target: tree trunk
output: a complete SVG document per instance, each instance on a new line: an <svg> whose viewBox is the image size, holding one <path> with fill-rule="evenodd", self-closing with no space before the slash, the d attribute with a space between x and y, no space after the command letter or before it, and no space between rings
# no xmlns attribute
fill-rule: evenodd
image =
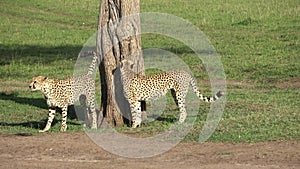
<svg viewBox="0 0 300 169"><path fill-rule="evenodd" d="M144 68L141 48L140 27L140 17L139 19L140 4L139 0L101 0L98 24L97 38L96 43L97 53L100 59L100 63L99 67L101 82L101 101L100 114L98 120L98 128L102 125L104 119L110 126L117 127L124 126L124 123L130 124L131 116L128 103L124 96L120 79L120 74L116 69L119 65L120 61L125 58L134 61L135 65L135 73L143 72Z"/></svg>

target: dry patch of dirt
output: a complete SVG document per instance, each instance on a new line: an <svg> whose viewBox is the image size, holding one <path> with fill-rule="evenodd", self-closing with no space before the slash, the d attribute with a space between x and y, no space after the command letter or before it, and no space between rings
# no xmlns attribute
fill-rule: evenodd
<svg viewBox="0 0 300 169"><path fill-rule="evenodd" d="M237 86L252 87L256 85L248 82L245 82L233 80L226 80L226 85Z"/></svg>
<svg viewBox="0 0 300 169"><path fill-rule="evenodd" d="M22 90L25 91L23 90L28 90L29 83L17 81L0 81L0 91L13 91L20 90L18 91Z"/></svg>
<svg viewBox="0 0 300 169"><path fill-rule="evenodd" d="M148 158L134 159L124 158L107 152L93 143L85 133L64 133L60 134L45 134L24 136L16 135L0 135L0 168L6 169L25 168L35 169L36 168L98 168L106 168L110 169L121 168L145 168L154 169L158 168L171 169L180 169L184 168L191 169L196 169L200 168L209 169L221 168L226 169L236 168L255 169L261 168L268 169L300 168L300 145L298 141L276 142L267 142L252 144L208 143L181 143L166 153L156 156Z"/></svg>
<svg viewBox="0 0 300 169"><path fill-rule="evenodd" d="M291 87L300 87L300 79L299 77L297 78L293 78L286 80L278 82L275 83L276 86L283 89Z"/></svg>

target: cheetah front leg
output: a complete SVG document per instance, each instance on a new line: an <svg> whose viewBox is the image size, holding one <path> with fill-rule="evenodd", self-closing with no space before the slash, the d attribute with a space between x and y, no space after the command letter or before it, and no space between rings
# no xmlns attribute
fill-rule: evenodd
<svg viewBox="0 0 300 169"><path fill-rule="evenodd" d="M139 101L135 101L137 102L134 102L130 104L132 115L132 119L133 125L132 123L132 128L135 128L141 125L142 119L141 107L141 103Z"/></svg>
<svg viewBox="0 0 300 169"><path fill-rule="evenodd" d="M62 122L61 131L64 132L67 130L67 106L64 106L62 109Z"/></svg>
<svg viewBox="0 0 300 169"><path fill-rule="evenodd" d="M50 107L49 110L48 118L47 123L44 129L43 130L39 130L39 132L46 132L50 129L51 125L56 113L56 111L55 107Z"/></svg>

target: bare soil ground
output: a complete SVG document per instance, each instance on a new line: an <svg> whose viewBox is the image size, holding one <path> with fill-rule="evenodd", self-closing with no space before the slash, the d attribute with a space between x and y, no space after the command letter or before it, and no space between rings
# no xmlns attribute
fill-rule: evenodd
<svg viewBox="0 0 300 169"><path fill-rule="evenodd" d="M207 169L213 169L217 168L228 169L235 168L252 169L256 169L260 168L264 169L285 168L300 168L300 145L298 141L276 142L267 142L251 144L211 143L181 143L169 151L163 154L149 158L133 159L125 158L111 154L95 144L90 139L85 133L73 133L51 134L32 135L0 135L0 168L6 169L27 168L33 169L40 168L78 168L82 169L103 168L140 168L157 169L161 168L168 169L185 168L196 169L200 168Z"/></svg>

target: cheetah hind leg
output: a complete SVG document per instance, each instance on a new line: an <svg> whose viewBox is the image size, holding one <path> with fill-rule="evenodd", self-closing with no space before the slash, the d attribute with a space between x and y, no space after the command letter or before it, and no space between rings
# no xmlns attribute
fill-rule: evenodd
<svg viewBox="0 0 300 169"><path fill-rule="evenodd" d="M186 108L185 107L185 98L186 94L184 93L179 93L181 94L177 94L176 101L177 99L177 104L179 108L180 113L179 116L179 123L182 124L185 120L187 116Z"/></svg>
<svg viewBox="0 0 300 169"><path fill-rule="evenodd" d="M90 126L90 117L89 112L90 110L86 103L87 103L86 95L83 95L83 94L79 96L79 99L80 105L83 111L84 117L84 121L82 122L83 128L86 128Z"/></svg>
<svg viewBox="0 0 300 169"><path fill-rule="evenodd" d="M140 127L142 120L141 105L142 104L138 101L136 102L132 104L131 105L132 119L133 125L132 123L132 128L135 128Z"/></svg>
<svg viewBox="0 0 300 169"><path fill-rule="evenodd" d="M93 101L91 104L90 102L90 111L92 114L92 119L90 120L92 124L91 125L91 129L97 129L97 115L95 105Z"/></svg>
<svg viewBox="0 0 300 169"><path fill-rule="evenodd" d="M171 89L171 92L173 99L178 107L179 107L179 111L180 111L178 123L181 124L185 121L187 114L185 106L185 98L186 94L177 94L175 90L173 89ZM178 99L179 97L179 101Z"/></svg>
<svg viewBox="0 0 300 169"><path fill-rule="evenodd" d="M86 128L97 129L97 115L96 111L95 106L90 105L92 106L88 107L86 107L86 111L84 112L85 114L85 119L83 123L83 127Z"/></svg>
<svg viewBox="0 0 300 169"><path fill-rule="evenodd" d="M147 124L148 120L146 109L146 101L141 101L141 112L142 124Z"/></svg>

